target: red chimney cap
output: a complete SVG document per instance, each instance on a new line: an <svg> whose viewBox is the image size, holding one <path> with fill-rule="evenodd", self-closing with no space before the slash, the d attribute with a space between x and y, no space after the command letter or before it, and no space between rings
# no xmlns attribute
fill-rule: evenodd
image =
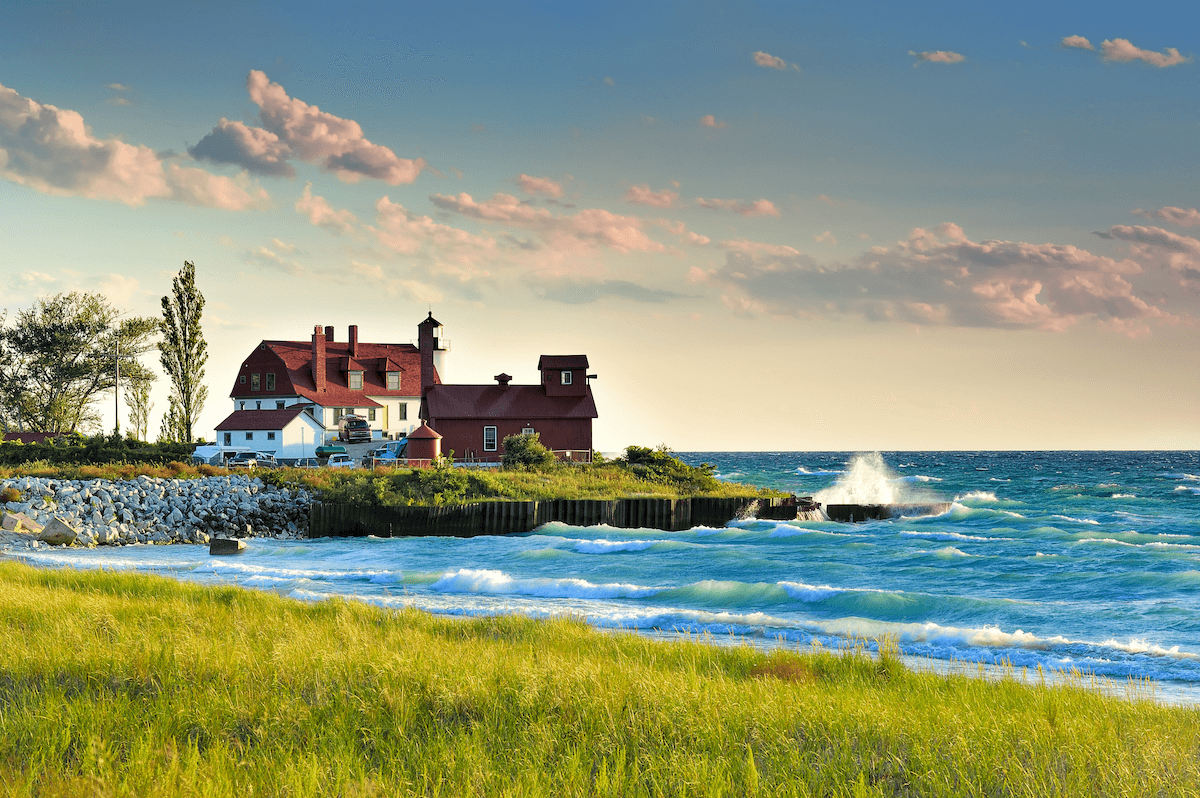
<svg viewBox="0 0 1200 798"><path fill-rule="evenodd" d="M406 435L410 439L439 439L443 437L423 422L421 426Z"/></svg>

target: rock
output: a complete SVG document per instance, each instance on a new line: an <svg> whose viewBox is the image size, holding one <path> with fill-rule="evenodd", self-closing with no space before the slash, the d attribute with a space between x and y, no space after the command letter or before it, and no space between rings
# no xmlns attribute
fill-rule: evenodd
<svg viewBox="0 0 1200 798"><path fill-rule="evenodd" d="M22 532L36 535L42 531L42 526L32 519L23 513L6 513L0 514L0 528L6 531L13 532Z"/></svg>
<svg viewBox="0 0 1200 798"><path fill-rule="evenodd" d="M209 555L219 555L238 554L245 550L247 544L243 540L224 538L213 538L210 543Z"/></svg>
<svg viewBox="0 0 1200 798"><path fill-rule="evenodd" d="M55 516L51 522L46 526L38 536L38 540L53 545L68 545L74 542L78 536L78 532L59 517Z"/></svg>

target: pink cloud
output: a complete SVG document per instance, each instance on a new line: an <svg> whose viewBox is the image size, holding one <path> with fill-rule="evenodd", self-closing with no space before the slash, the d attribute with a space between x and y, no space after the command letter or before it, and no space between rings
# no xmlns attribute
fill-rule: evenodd
<svg viewBox="0 0 1200 798"><path fill-rule="evenodd" d="M424 159L401 159L391 150L368 140L357 122L336 116L288 95L280 84L270 82L263 71L253 70L248 74L247 87L250 98L259 108L263 129L224 119L189 152L195 157L218 163L230 163L260 174L291 177L295 172L286 160L298 159L319 165L345 182L353 183L365 178L378 179L393 185L412 183L427 165Z"/></svg>
<svg viewBox="0 0 1200 798"><path fill-rule="evenodd" d="M268 199L266 192L246 180L213 175L197 168L168 164L147 146L94 137L79 113L29 99L6 87L0 85L0 177L47 194L110 200L140 207L147 199L165 199L229 210L263 207Z"/></svg>
<svg viewBox="0 0 1200 798"><path fill-rule="evenodd" d="M780 216L779 212L772 202L766 199L760 199L750 203L746 203L739 200L697 197L695 203L701 207L713 210L725 210L732 211L746 217L763 216Z"/></svg>
<svg viewBox="0 0 1200 798"><path fill-rule="evenodd" d="M919 52L909 51L909 54L917 59L917 63L924 62L935 63L952 64L961 62L965 60L965 56L951 51L931 51Z"/></svg>
<svg viewBox="0 0 1200 798"><path fill-rule="evenodd" d="M307 183L302 196L295 204L296 211L307 216L311 224L328 229L338 234L353 232L359 222L351 211L344 209L335 211L323 197L311 194L312 183Z"/></svg>
<svg viewBox="0 0 1200 798"><path fill-rule="evenodd" d="M756 51L752 56L755 63L762 67L770 68L780 70L786 69L787 65L785 60L762 51Z"/></svg>
<svg viewBox="0 0 1200 798"><path fill-rule="evenodd" d="M1135 46L1127 39L1104 40L1101 44L1102 55L1105 60L1128 63L1135 60L1139 60L1156 67L1163 68L1190 62L1191 58L1182 56L1176 48L1167 48L1165 54L1142 49Z"/></svg>
<svg viewBox="0 0 1200 798"><path fill-rule="evenodd" d="M648 185L636 185L629 188L623 198L626 202L662 208L670 207L679 196L677 192L669 190L656 192L650 189Z"/></svg>
<svg viewBox="0 0 1200 798"><path fill-rule="evenodd" d="M525 193L531 195L542 194L554 198L559 198L564 194L561 185L547 178L541 177L535 177L524 174L520 174L517 178L518 184Z"/></svg>
<svg viewBox="0 0 1200 798"><path fill-rule="evenodd" d="M1186 209L1168 206L1153 210L1136 209L1131 213L1148 218L1156 218L1181 226L1191 226L1200 225L1200 210L1193 208Z"/></svg>
<svg viewBox="0 0 1200 798"><path fill-rule="evenodd" d="M1066 36L1061 40L1060 45L1065 48L1074 48L1090 50L1096 49L1087 38L1078 35Z"/></svg>
<svg viewBox="0 0 1200 798"><path fill-rule="evenodd" d="M728 127L725 121L716 119L711 113L700 118L699 123L702 126L719 129Z"/></svg>

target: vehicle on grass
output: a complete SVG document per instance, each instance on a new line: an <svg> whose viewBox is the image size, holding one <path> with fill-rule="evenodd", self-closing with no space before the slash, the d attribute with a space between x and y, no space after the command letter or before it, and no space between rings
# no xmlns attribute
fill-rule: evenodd
<svg viewBox="0 0 1200 798"><path fill-rule="evenodd" d="M228 461L241 452L249 451L249 449L215 445L197 445L191 457L193 464L207 464L222 467L227 466Z"/></svg>
<svg viewBox="0 0 1200 798"><path fill-rule="evenodd" d="M327 445L317 447L315 451L316 458L327 458L335 454L346 454L346 448L340 445Z"/></svg>
<svg viewBox="0 0 1200 798"><path fill-rule="evenodd" d="M356 468L355 462L347 453L332 454L327 461L326 466L332 468Z"/></svg>
<svg viewBox="0 0 1200 798"><path fill-rule="evenodd" d="M346 415L341 420L339 430L338 439L347 442L370 442L373 434L368 420L360 416L354 415Z"/></svg>

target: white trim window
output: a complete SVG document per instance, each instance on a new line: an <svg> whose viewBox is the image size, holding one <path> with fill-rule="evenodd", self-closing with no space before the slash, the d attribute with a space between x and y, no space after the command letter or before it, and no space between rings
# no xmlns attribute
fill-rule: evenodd
<svg viewBox="0 0 1200 798"><path fill-rule="evenodd" d="M349 390L361 391L363 388L363 372L360 370L350 370L348 373L348 386Z"/></svg>
<svg viewBox="0 0 1200 798"><path fill-rule="evenodd" d="M387 390L395 391L400 389L400 372L396 371L388 371L386 374L386 384Z"/></svg>
<svg viewBox="0 0 1200 798"><path fill-rule="evenodd" d="M573 381L573 372L568 370L561 371L561 385L571 385Z"/></svg>
<svg viewBox="0 0 1200 798"><path fill-rule="evenodd" d="M497 451L497 426L483 426L483 450L491 452Z"/></svg>
<svg viewBox="0 0 1200 798"><path fill-rule="evenodd" d="M523 435L530 435L535 434L535 429L532 427L525 427L521 430Z"/></svg>

